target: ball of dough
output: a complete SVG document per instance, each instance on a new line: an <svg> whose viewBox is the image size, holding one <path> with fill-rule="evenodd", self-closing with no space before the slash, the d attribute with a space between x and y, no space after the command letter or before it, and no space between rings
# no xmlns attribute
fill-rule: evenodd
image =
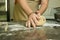
<svg viewBox="0 0 60 40"><path fill-rule="evenodd" d="M40 16L40 19L37 25L37 26L42 25L46 22L46 18L44 16Z"/></svg>

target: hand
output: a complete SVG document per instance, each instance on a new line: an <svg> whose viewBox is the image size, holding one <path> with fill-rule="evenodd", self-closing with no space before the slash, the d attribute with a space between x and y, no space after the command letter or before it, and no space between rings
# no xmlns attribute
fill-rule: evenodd
<svg viewBox="0 0 60 40"><path fill-rule="evenodd" d="M29 17L26 23L27 28L28 27L31 27L31 25L35 28L38 22L39 16L37 14L33 13L29 16Z"/></svg>
<svg viewBox="0 0 60 40"><path fill-rule="evenodd" d="M38 11L36 11L36 13L40 18L41 13Z"/></svg>

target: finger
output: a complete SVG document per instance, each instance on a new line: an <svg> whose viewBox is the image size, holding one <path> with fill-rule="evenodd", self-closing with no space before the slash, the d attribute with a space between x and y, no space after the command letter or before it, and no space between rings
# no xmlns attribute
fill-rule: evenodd
<svg viewBox="0 0 60 40"><path fill-rule="evenodd" d="M33 27L35 28L36 26L32 19L30 20Z"/></svg>
<svg viewBox="0 0 60 40"><path fill-rule="evenodd" d="M37 12L37 14L35 14L35 16L37 19L38 21L40 18L40 13Z"/></svg>
<svg viewBox="0 0 60 40"><path fill-rule="evenodd" d="M27 26L27 21L26 23L26 28Z"/></svg>
<svg viewBox="0 0 60 40"><path fill-rule="evenodd" d="M30 21L27 21L26 24L27 27L30 28Z"/></svg>
<svg viewBox="0 0 60 40"><path fill-rule="evenodd" d="M30 21L28 21L28 26L30 29Z"/></svg>
<svg viewBox="0 0 60 40"><path fill-rule="evenodd" d="M33 19L33 20L36 25L37 25L38 21L35 16Z"/></svg>
<svg viewBox="0 0 60 40"><path fill-rule="evenodd" d="M40 16L38 15L36 15L36 19L39 20L40 18Z"/></svg>

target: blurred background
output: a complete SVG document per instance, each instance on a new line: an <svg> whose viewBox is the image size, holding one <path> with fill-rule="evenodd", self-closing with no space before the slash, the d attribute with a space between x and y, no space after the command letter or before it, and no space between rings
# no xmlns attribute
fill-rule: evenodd
<svg viewBox="0 0 60 40"><path fill-rule="evenodd" d="M6 21L7 20L7 16L6 13L7 15L6 11L7 13L6 7L7 9L6 4L7 2L4 0L0 0L0 21Z"/></svg>
<svg viewBox="0 0 60 40"><path fill-rule="evenodd" d="M16 1L12 0L8 0L8 6L7 5L7 0L0 0L0 20L7 20L5 19L11 20L13 15L14 3ZM47 9L44 13L43 15L47 18L45 19L54 19L57 18L53 15L57 14L58 15L59 14L60 16L60 0L49 0L48 8ZM38 7L37 2L39 0L31 0L27 1L28 3L34 12L36 9L37 8L38 9L37 5ZM8 13L7 15L9 15L8 18L7 18L5 14L6 14L7 10L8 7ZM36 5L36 7L33 6ZM1 16L2 16L2 17L1 18ZM59 18L60 20L60 17Z"/></svg>

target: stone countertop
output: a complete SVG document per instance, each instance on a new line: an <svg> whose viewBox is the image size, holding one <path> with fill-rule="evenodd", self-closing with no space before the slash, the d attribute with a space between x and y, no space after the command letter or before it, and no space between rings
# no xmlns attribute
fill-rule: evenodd
<svg viewBox="0 0 60 40"><path fill-rule="evenodd" d="M2 32L2 34L0 31L0 40L9 40L7 39L12 40L14 40L19 39L17 40L21 40L23 39L22 38L26 39L26 37L29 37L30 38L29 34L30 35L32 36L31 34L35 33L34 32L39 34L40 32L41 34L40 30L42 29L46 32L47 38L48 39L49 39L53 40L51 39L56 40L60 40L60 28L52 28L48 26L45 26L47 27L37 29L34 31L33 29L29 30L28 29L24 30L17 30L18 28L15 30L16 29L11 29L11 30L6 32ZM36 37L34 34L33 37L31 38L34 38L34 35ZM27 34L28 32L28 36L25 35L27 35ZM21 39L20 39L20 38L21 38Z"/></svg>
<svg viewBox="0 0 60 40"><path fill-rule="evenodd" d="M16 37L20 37L18 33L22 33L20 32L25 33L27 33L28 29L29 28L23 27L25 26L18 24L20 23L15 23L9 22L9 24L8 31L6 32L3 31L2 33L0 30L0 40L8 40L8 39L12 40L13 39L17 39ZM55 21L53 21L47 20L47 21L44 25L40 27L36 27L36 28L39 32L40 29L42 29L46 32L48 39L55 40L60 40L60 24ZM31 34L33 30L34 33L34 29L32 27L30 30ZM26 35L24 34L25 35L20 35L22 36ZM21 38L18 39L18 40L20 39ZM4 24L4 23L3 22L3 24Z"/></svg>

